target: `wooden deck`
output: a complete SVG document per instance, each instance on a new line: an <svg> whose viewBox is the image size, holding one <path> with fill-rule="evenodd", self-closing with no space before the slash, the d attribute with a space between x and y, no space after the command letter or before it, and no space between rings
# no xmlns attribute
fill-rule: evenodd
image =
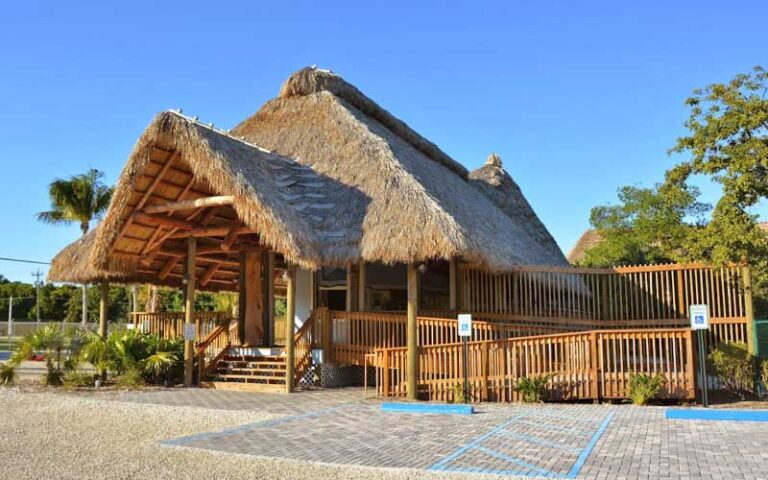
<svg viewBox="0 0 768 480"><path fill-rule="evenodd" d="M689 328L688 309L691 304L706 303L710 308L709 344L742 342L754 349L749 276L744 266L713 268L697 265L657 265L608 269L522 269L501 274L488 274L464 266L460 276L461 310L421 310L417 318L418 359L418 394L423 399L451 401L462 378L460 369L463 359L456 318L459 313L473 313L473 328L468 357L473 399L485 401L517 401L516 385L518 378L552 374L548 392L554 400L617 399L626 397L630 372L661 374L666 380L662 397L691 399L695 394L694 357L698 355ZM403 312L346 312L318 308L294 336L293 385L297 384L312 365L312 349L322 349L324 361L375 368L379 395L400 397L406 394L407 336L407 315ZM200 378L205 378L230 343L231 329L221 327L223 314L197 313ZM166 336L182 334L183 314L138 314L134 314L134 323Z"/></svg>

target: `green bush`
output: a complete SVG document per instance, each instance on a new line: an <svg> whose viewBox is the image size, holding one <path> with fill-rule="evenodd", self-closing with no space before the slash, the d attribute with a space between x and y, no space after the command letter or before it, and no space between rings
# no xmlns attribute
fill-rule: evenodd
<svg viewBox="0 0 768 480"><path fill-rule="evenodd" d="M653 376L643 373L633 373L630 374L628 397L633 404L641 406L645 405L656 395L663 385L665 381L663 375L659 374Z"/></svg>
<svg viewBox="0 0 768 480"><path fill-rule="evenodd" d="M0 385L13 385L17 379L17 375L16 368L12 363L0 363Z"/></svg>
<svg viewBox="0 0 768 480"><path fill-rule="evenodd" d="M714 371L716 377L725 389L743 398L745 393L751 393L755 391L754 379L756 358L749 353L746 343L738 342L729 344L725 343L721 344L710 353L708 357Z"/></svg>
<svg viewBox="0 0 768 480"><path fill-rule="evenodd" d="M93 385L94 381L93 376L74 370L65 373L62 379L64 387L68 388L85 387Z"/></svg>
<svg viewBox="0 0 768 480"><path fill-rule="evenodd" d="M123 389L128 389L128 390L141 388L145 383L142 373L139 369L135 368L130 368L121 375L116 377L115 381L118 388Z"/></svg>
<svg viewBox="0 0 768 480"><path fill-rule="evenodd" d="M528 403L540 403L544 395L546 386L554 376L551 374L531 377L522 377L517 381L516 390L521 394L523 402Z"/></svg>
<svg viewBox="0 0 768 480"><path fill-rule="evenodd" d="M462 381L453 385L452 392L453 393L452 402L457 404L461 404L472 401L471 387L468 386L468 391L465 399L464 385Z"/></svg>
<svg viewBox="0 0 768 480"><path fill-rule="evenodd" d="M47 373L43 376L45 385L50 386L59 386L63 385L64 373L61 369L53 366L52 362L49 358L46 362Z"/></svg>

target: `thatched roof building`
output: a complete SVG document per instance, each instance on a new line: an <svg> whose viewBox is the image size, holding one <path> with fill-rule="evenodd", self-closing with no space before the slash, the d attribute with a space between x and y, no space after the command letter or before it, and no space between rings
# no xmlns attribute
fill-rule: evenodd
<svg viewBox="0 0 768 480"><path fill-rule="evenodd" d="M587 251L596 246L602 241L602 237L597 231L590 229L584 231L575 244L569 252L567 258L571 264L576 265L585 259Z"/></svg>
<svg viewBox="0 0 768 480"><path fill-rule="evenodd" d="M390 264L459 257L490 270L500 271L523 265L566 265L565 258L520 191L498 161L469 174L465 168L340 77L328 71L306 68L289 77L277 97L228 133L173 111L160 113L141 135L120 177L107 216L91 236L68 247L54 262L70 263L77 258L82 266L77 277L67 278L66 269L54 264L52 279L78 281L92 273L120 272L123 278L155 278L166 284L180 284L183 275L184 237L200 236L198 264L205 288L230 289L238 283L238 253L266 247L283 255L285 259L308 269L364 261ZM162 209L167 202L193 203L197 207L183 211ZM209 239L224 235L229 239L229 249Z"/></svg>

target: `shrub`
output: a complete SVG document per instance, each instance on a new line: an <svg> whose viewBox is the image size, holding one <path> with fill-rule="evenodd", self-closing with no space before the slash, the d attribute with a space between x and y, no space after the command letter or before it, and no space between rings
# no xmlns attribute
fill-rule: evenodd
<svg viewBox="0 0 768 480"><path fill-rule="evenodd" d="M453 403L460 404L467 402L471 402L472 400L471 387L469 387L465 398L464 386L463 382L455 384L452 389L453 397Z"/></svg>
<svg viewBox="0 0 768 480"><path fill-rule="evenodd" d="M725 343L721 344L710 353L708 358L713 368L716 377L725 389L743 398L745 393L754 392L754 379L755 357L750 354L747 348L747 345L741 342L729 344Z"/></svg>
<svg viewBox="0 0 768 480"><path fill-rule="evenodd" d="M142 373L139 369L135 368L128 368L123 374L119 376L115 379L117 387L121 389L137 389L145 385L144 378Z"/></svg>
<svg viewBox="0 0 768 480"><path fill-rule="evenodd" d="M62 379L63 385L67 388L85 387L89 386L93 384L93 376L73 370L65 373Z"/></svg>
<svg viewBox="0 0 768 480"><path fill-rule="evenodd" d="M628 397L633 404L641 406L645 405L658 393L665 381L663 375L659 374L653 376L643 373L633 373L630 374Z"/></svg>
<svg viewBox="0 0 768 480"><path fill-rule="evenodd" d="M44 381L45 385L50 386L59 386L63 385L64 374L62 370L53 366L52 362L49 358L46 362L47 373L44 376Z"/></svg>
<svg viewBox="0 0 768 480"><path fill-rule="evenodd" d="M554 376L551 373L546 375L520 378L517 382L516 389L521 394L523 402L528 403L540 403L545 392L546 386Z"/></svg>
<svg viewBox="0 0 768 480"><path fill-rule="evenodd" d="M0 363L0 385L13 385L17 379L17 375L16 368L12 363Z"/></svg>
<svg viewBox="0 0 768 480"><path fill-rule="evenodd" d="M761 378L763 386L766 391L768 391L768 359L766 359L762 361L761 366Z"/></svg>

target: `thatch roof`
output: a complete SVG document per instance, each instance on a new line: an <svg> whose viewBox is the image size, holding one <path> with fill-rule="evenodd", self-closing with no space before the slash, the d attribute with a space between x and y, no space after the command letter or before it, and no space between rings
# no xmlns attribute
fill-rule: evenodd
<svg viewBox="0 0 768 480"><path fill-rule="evenodd" d="M61 252L62 266L79 260L84 271L69 276L65 265L52 276L61 281L96 281L99 275L129 278L168 276L160 283L180 285L183 272L183 243L173 230L146 223L136 213L154 205L219 195L233 198L232 204L206 215L199 209L183 219L170 212L164 223L190 221L220 230L240 221L247 233L240 248L266 246L302 267L338 266L361 260L391 264L460 257L490 270L503 270L523 265L563 265L562 254L513 181L497 164L474 171L471 178L464 167L342 79L326 70L304 69L290 77L277 97L229 133L172 111L160 113L141 135L118 181L109 210L97 231ZM225 266L208 277L216 289L236 289L238 274L237 254L216 253ZM207 248L212 251L220 244L209 238Z"/></svg>
<svg viewBox="0 0 768 480"><path fill-rule="evenodd" d="M470 183L482 192L505 214L517 225L527 233L537 244L542 246L544 251L548 256L547 265L567 265L566 259L553 237L539 218L517 184L504 169L500 157L493 152L482 167L472 171L469 175Z"/></svg>
<svg viewBox="0 0 768 480"><path fill-rule="evenodd" d="M570 251L567 258L571 264L577 264L585 259L587 251L596 246L602 241L602 236L595 230L589 229L584 232Z"/></svg>
<svg viewBox="0 0 768 480"><path fill-rule="evenodd" d="M123 273L112 272L92 267L89 262L95 239L99 228L98 226L67 246L54 257L48 270L47 279L50 282L94 283L104 281L119 283L138 283L148 280L140 277L132 278Z"/></svg>
<svg viewBox="0 0 768 480"><path fill-rule="evenodd" d="M348 259L396 263L459 256L493 270L502 270L521 265L563 264L562 255L553 243L542 244L517 221L501 212L486 196L467 181L465 171L459 164L338 76L328 71L306 68L292 75L283 86L279 97L268 102L255 114L233 129L234 134L309 166L319 174L351 189L328 190L328 194L341 207L336 213L347 236Z"/></svg>

